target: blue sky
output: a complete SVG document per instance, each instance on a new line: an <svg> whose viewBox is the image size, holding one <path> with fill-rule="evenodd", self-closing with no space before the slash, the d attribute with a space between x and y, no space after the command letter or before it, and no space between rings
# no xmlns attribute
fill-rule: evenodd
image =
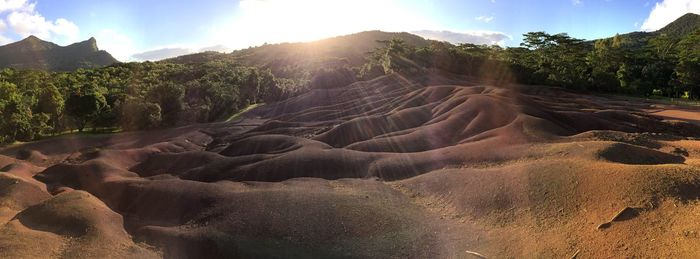
<svg viewBox="0 0 700 259"><path fill-rule="evenodd" d="M213 49L235 49L265 43L305 41L366 30L408 31L431 30L437 38L443 30L454 32L443 40L457 40L453 35L464 35L458 39L511 46L519 45L522 34L529 31L566 32L577 38L594 39L633 31L657 29L687 12L700 12L700 0L662 0L658 1L634 0L543 0L521 1L493 0L443 0L439 1L419 0L241 0L155 1L133 0L0 0L0 44L12 42L32 34L63 45L96 36L100 48L108 50L121 60L157 58L161 55L183 54L217 46Z"/></svg>

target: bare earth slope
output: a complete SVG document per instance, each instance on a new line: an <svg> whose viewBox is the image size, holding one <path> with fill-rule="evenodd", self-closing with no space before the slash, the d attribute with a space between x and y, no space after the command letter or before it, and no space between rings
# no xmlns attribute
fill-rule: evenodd
<svg viewBox="0 0 700 259"><path fill-rule="evenodd" d="M695 119L699 111L576 94L552 88L533 86L490 86L457 77L434 73L418 77L392 75L333 89L319 89L291 99L252 110L237 122L195 125L174 129L95 136L68 136L8 147L0 153L0 257L220 257L465 258L475 252L488 257L595 257L700 257L700 227L696 219L700 212L700 127Z"/></svg>

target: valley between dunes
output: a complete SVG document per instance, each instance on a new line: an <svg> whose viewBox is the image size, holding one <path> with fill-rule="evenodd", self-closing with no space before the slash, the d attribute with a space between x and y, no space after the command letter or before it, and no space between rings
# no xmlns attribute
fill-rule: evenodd
<svg viewBox="0 0 700 259"><path fill-rule="evenodd" d="M700 111L650 102L580 94L549 87L517 85L499 86L435 72L413 77L395 74L338 88L317 89L282 102L264 105L245 113L241 120L160 130L102 135L64 136L6 147L0 153L0 258L152 258L261 258L479 258L563 258L639 257L700 258L700 139Z"/></svg>

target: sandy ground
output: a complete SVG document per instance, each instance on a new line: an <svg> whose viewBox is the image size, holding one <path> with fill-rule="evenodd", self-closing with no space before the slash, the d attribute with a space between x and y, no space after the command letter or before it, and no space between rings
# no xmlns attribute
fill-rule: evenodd
<svg viewBox="0 0 700 259"><path fill-rule="evenodd" d="M675 120L681 120L690 122L700 126L700 109L694 109L678 107L665 107L657 110L650 111L650 115L651 114L665 118Z"/></svg>
<svg viewBox="0 0 700 259"><path fill-rule="evenodd" d="M433 74L418 77L388 76L335 89L321 89L278 103L256 108L234 122L194 125L173 129L89 136L65 136L0 149L0 258L151 258L479 258L571 258L631 257L700 258L700 202L700 113L690 108L657 105L575 94L557 89L534 86L491 86L452 76Z"/></svg>

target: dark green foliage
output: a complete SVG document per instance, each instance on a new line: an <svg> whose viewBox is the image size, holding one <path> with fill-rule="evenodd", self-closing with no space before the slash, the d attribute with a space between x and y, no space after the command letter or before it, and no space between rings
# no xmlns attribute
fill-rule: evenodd
<svg viewBox="0 0 700 259"><path fill-rule="evenodd" d="M585 86L590 75L589 68L586 63L586 55L590 52L590 47L581 40L569 37L566 33L552 35L542 32L532 32L524 35L522 46L529 50L529 56L522 65L533 71L535 75L529 83L538 84L558 85L570 88L579 88Z"/></svg>
<svg viewBox="0 0 700 259"><path fill-rule="evenodd" d="M159 121L164 126L172 126L178 123L182 112L184 108L183 98L184 94L184 89L171 82L164 82L150 89L147 95L149 101L158 105ZM143 109L150 109L151 112L155 110L153 107L144 106ZM150 128L158 124L153 125L149 125Z"/></svg>
<svg viewBox="0 0 700 259"><path fill-rule="evenodd" d="M94 88L88 85L78 91L71 94L66 101L66 112L76 119L78 132L82 132L86 125L98 119L101 113L105 111L108 106L105 97Z"/></svg>
<svg viewBox="0 0 700 259"><path fill-rule="evenodd" d="M161 123L162 120L161 115L161 108L158 104L145 101L145 100L130 97L117 104L119 112L119 126L125 130L131 130L148 129L158 127Z"/></svg>
<svg viewBox="0 0 700 259"><path fill-rule="evenodd" d="M394 39L376 42L383 44L383 46L372 52L368 59L368 62L364 64L360 71L359 77L366 79L371 79L377 75L390 74L395 72L410 73L415 73L420 70L421 66L411 59L416 51L414 46L407 45L402 39L394 38ZM346 68L338 68L337 71L341 71Z"/></svg>
<svg viewBox="0 0 700 259"><path fill-rule="evenodd" d="M29 117L27 114L27 110L22 103L22 97L14 84L6 82L0 82L0 113L4 119L0 121L0 131L3 135L1 140L6 143L15 141L19 132L28 127Z"/></svg>
<svg viewBox="0 0 700 259"><path fill-rule="evenodd" d="M75 129L82 131L86 128L120 128L124 130L135 130L174 126L197 122L209 122L226 118L253 103L276 101L283 97L283 92L277 85L278 80L269 70L243 66L231 61L212 61L202 64L176 64L164 62L122 63L99 69L79 69L73 72L53 72L8 69L0 70L1 91L0 102L0 111L6 119L0 122L0 134L4 143L19 140L31 140L42 136ZM293 79L291 84L297 85Z"/></svg>
<svg viewBox="0 0 700 259"><path fill-rule="evenodd" d="M282 97L283 92L281 88L278 87L275 78L270 69L259 71L257 81L257 87L258 89L256 98L258 102L272 102L279 101Z"/></svg>
<svg viewBox="0 0 700 259"><path fill-rule="evenodd" d="M332 69L323 69L315 72L315 74L311 81L311 87L318 89L325 89L343 87L355 82L356 78L355 73L351 70L345 67L344 68Z"/></svg>
<svg viewBox="0 0 700 259"><path fill-rule="evenodd" d="M47 115L50 121L48 122L52 129L58 128L59 119L63 113L65 107L65 102L63 96L59 91L57 87L49 83L44 88L40 90L37 102L37 112L42 113Z"/></svg>
<svg viewBox="0 0 700 259"><path fill-rule="evenodd" d="M675 74L677 79L677 84L682 91L687 91L689 96L695 98L700 97L700 29L699 29L685 37L679 44L678 64L675 70Z"/></svg>
<svg viewBox="0 0 700 259"><path fill-rule="evenodd" d="M564 33L556 34L549 34L545 32L532 32L524 34L521 47L503 49L497 46L481 46L470 44L454 45L442 42L432 42L426 46L413 46L405 44L398 40L382 41L384 46L371 53L368 60L358 73L360 78L369 79L376 75L397 72L410 74L423 68L429 68L507 83L512 82L558 86L571 89L621 93L644 96L659 95L670 97L696 98L700 96L700 16L690 14L685 16L657 32L620 35L610 38L589 42L571 37ZM693 33L689 33L691 27L696 29Z"/></svg>

